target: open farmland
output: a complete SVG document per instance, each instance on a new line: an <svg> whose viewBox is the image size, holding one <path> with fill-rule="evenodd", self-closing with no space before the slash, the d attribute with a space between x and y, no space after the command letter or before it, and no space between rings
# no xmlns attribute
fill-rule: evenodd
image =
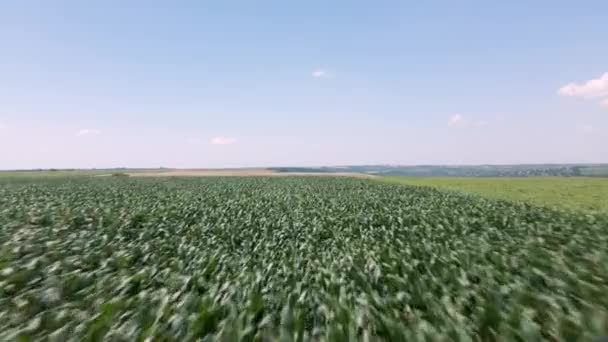
<svg viewBox="0 0 608 342"><path fill-rule="evenodd" d="M608 217L601 214L578 214L422 187L404 186L344 177L265 177L127 178L100 177L85 179L54 178L0 183L0 341L50 338L55 341L108 339L118 341L219 339L224 341L309 340L408 340L590 340L608 332Z"/></svg>

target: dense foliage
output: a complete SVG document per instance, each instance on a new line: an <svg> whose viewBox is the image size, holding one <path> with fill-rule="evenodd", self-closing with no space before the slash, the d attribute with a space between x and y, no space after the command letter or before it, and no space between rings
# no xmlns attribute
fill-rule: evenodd
<svg viewBox="0 0 608 342"><path fill-rule="evenodd" d="M87 340L195 340L199 338L227 340L396 340L589 340L608 332L608 217L556 211L426 188L377 183L367 180L323 177L134 179L109 177L96 179L51 179L0 184L0 341L48 338L53 341Z"/></svg>

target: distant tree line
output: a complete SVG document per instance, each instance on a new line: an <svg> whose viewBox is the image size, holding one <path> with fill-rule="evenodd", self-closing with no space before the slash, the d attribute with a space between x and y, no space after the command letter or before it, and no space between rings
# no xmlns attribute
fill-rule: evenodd
<svg viewBox="0 0 608 342"><path fill-rule="evenodd" d="M435 176L438 177L521 177L544 176L571 177L585 176L600 177L608 177L608 164L540 164L538 165L494 165L452 166L423 165L411 166L387 165L367 165L332 167L279 167L270 169L279 172L295 172L324 173L347 172L366 173L389 176L400 176L423 177Z"/></svg>

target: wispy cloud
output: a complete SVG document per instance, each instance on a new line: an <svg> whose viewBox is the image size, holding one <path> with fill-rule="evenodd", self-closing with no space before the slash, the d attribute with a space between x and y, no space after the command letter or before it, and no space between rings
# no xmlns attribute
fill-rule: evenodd
<svg viewBox="0 0 608 342"><path fill-rule="evenodd" d="M84 136L93 135L97 135L101 134L101 131L97 129L93 129L87 128L86 129L82 129L77 132L77 136Z"/></svg>
<svg viewBox="0 0 608 342"><path fill-rule="evenodd" d="M472 119L463 115L459 113L457 113L450 116L448 120L448 126L453 127L481 128L488 126L490 122L482 119L476 120L478 119Z"/></svg>
<svg viewBox="0 0 608 342"><path fill-rule="evenodd" d="M203 142L200 138L189 138L185 140L187 141L187 142L191 144L199 144Z"/></svg>
<svg viewBox="0 0 608 342"><path fill-rule="evenodd" d="M217 136L219 137L215 137L211 140L211 144L216 145L228 145L236 143L237 140L235 138L229 137Z"/></svg>
<svg viewBox="0 0 608 342"><path fill-rule="evenodd" d="M589 133L593 132L594 129L592 125L588 124L583 124L585 125L580 125L577 127L577 131L583 133Z"/></svg>
<svg viewBox="0 0 608 342"><path fill-rule="evenodd" d="M454 114L449 118L448 123L449 126L460 126L464 124L464 117L460 114Z"/></svg>
<svg viewBox="0 0 608 342"><path fill-rule="evenodd" d="M317 69L312 71L312 75L314 78L323 79L327 79L332 77L332 75L329 71L322 69Z"/></svg>

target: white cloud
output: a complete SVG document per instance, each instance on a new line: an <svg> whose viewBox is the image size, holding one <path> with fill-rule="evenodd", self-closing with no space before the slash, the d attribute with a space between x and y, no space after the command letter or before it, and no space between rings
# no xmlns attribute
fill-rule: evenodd
<svg viewBox="0 0 608 342"><path fill-rule="evenodd" d="M464 117L460 114L455 114L451 116L448 122L448 125L451 126L459 126L463 124L464 122Z"/></svg>
<svg viewBox="0 0 608 342"><path fill-rule="evenodd" d="M211 140L211 144L216 145L228 145L236 143L236 139L235 138L219 136L220 137L215 137Z"/></svg>
<svg viewBox="0 0 608 342"><path fill-rule="evenodd" d="M330 78L332 75L327 71L323 69L317 69L312 72L312 76L315 78L324 79Z"/></svg>
<svg viewBox="0 0 608 342"><path fill-rule="evenodd" d="M488 125L488 122L483 120L482 120L475 122L475 126L480 127L484 127Z"/></svg>
<svg viewBox="0 0 608 342"><path fill-rule="evenodd" d="M98 135L101 134L101 131L97 129L82 129L77 132L77 136Z"/></svg>
<svg viewBox="0 0 608 342"><path fill-rule="evenodd" d="M581 84L571 83L565 85L561 87L558 91L558 95L566 96L588 98L608 97L608 73L605 73L597 79L589 80Z"/></svg>

